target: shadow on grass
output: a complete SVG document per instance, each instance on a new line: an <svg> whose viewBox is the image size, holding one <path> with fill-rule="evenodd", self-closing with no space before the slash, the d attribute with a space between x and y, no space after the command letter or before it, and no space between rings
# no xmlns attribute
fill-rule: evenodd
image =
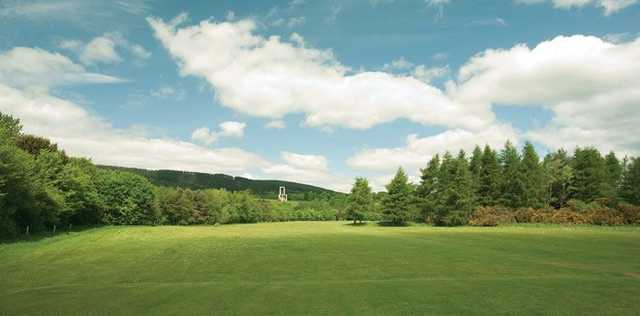
<svg viewBox="0 0 640 316"><path fill-rule="evenodd" d="M58 236L65 235L76 232L80 232L91 229L95 228L104 227L100 225L92 225L90 226L72 226L71 228L67 227L58 229L54 234L52 231L41 231L33 233L28 234L20 234L14 237L6 238L0 238L0 244L8 244L22 242L34 242L42 240L48 238Z"/></svg>
<svg viewBox="0 0 640 316"><path fill-rule="evenodd" d="M408 222L400 223L389 222L383 221L381 221L377 223L378 226L385 227L407 227L412 225Z"/></svg>
<svg viewBox="0 0 640 316"><path fill-rule="evenodd" d="M358 222L356 223L352 222L348 222L350 223L346 223L345 225L350 226L355 226L353 227L362 226L367 226L368 224L368 222Z"/></svg>

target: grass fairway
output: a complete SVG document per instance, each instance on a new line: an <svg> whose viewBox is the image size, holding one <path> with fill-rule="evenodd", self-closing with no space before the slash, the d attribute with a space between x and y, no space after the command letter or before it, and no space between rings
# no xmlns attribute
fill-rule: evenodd
<svg viewBox="0 0 640 316"><path fill-rule="evenodd" d="M640 314L640 227L605 228L596 227L524 226L488 228L435 228L424 226L401 227L351 226L341 222L298 222L245 225L182 227L107 227L30 242L0 244L0 315L67 315L106 314L110 315L165 314L273 314L290 315L313 314L361 314L365 315L426 314L636 315Z"/></svg>

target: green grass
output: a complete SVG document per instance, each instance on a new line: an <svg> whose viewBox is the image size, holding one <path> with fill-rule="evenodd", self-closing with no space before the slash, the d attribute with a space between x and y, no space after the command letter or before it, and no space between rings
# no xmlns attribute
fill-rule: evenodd
<svg viewBox="0 0 640 316"><path fill-rule="evenodd" d="M0 315L69 315L106 314L110 315L167 314L276 314L287 315L320 314L330 315L343 314L383 315L395 314L562 315L635 315L640 314L640 227L608 228L604 227L518 226L490 228L436 228L419 225L408 227L349 226L342 222L299 222L242 225L183 227L104 227L35 241L0 244Z"/></svg>

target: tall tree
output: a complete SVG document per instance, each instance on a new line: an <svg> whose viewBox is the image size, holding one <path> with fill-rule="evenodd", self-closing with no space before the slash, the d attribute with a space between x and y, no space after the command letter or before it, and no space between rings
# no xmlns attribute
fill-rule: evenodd
<svg viewBox="0 0 640 316"><path fill-rule="evenodd" d="M481 200L481 195L479 194L480 186L480 181L482 169L483 152L480 146L476 145L473 150L472 155L469 162L469 169L472 177L473 183L473 188L475 193L478 193L479 200Z"/></svg>
<svg viewBox="0 0 640 316"><path fill-rule="evenodd" d="M8 141L12 143L18 138L21 132L22 128L21 124L19 119L13 118L12 116L4 114L0 111L0 142L4 141Z"/></svg>
<svg viewBox="0 0 640 316"><path fill-rule="evenodd" d="M621 163L618 159L613 151L606 155L604 159L605 177L605 181L603 184L602 191L603 197L607 198L611 204L615 204L619 196L619 190L621 183L622 177L623 167Z"/></svg>
<svg viewBox="0 0 640 316"><path fill-rule="evenodd" d="M440 169L440 156L437 154L428 162L427 167L421 170L421 181L416 191L419 201L420 206L419 207L422 216L426 223L432 215L436 208L438 200L438 185Z"/></svg>
<svg viewBox="0 0 640 316"><path fill-rule="evenodd" d="M519 207L521 204L521 197L523 193L523 184L519 176L520 166L520 156L517 150L510 141L507 141L504 148L500 153L501 173L502 194L501 199L501 204L511 207Z"/></svg>
<svg viewBox="0 0 640 316"><path fill-rule="evenodd" d="M385 221L386 221L393 225L403 225L408 221L411 216L410 211L412 199L411 198L411 187L408 181L408 177L402 168L399 168L391 182L386 185L387 194L383 202L383 214Z"/></svg>
<svg viewBox="0 0 640 316"><path fill-rule="evenodd" d="M440 173L440 186L439 199L435 221L437 225L451 225L451 218L460 218L465 216L473 207L475 199L475 195L473 189L472 179L465 153L461 150L455 159L447 152L444 157Z"/></svg>
<svg viewBox="0 0 640 316"><path fill-rule="evenodd" d="M366 178L356 178L355 182L351 190L351 194L349 196L349 200L347 208L347 216L352 219L355 225L358 221L362 222L367 212L372 210L373 204L373 200L372 191Z"/></svg>
<svg viewBox="0 0 640 316"><path fill-rule="evenodd" d="M569 195L571 190L571 182L573 178L573 169L571 166L570 159L564 149L561 149L557 151L546 155L543 163L543 167L546 177L546 203L555 207L560 208L564 207L565 203L569 199Z"/></svg>
<svg viewBox="0 0 640 316"><path fill-rule="evenodd" d="M621 189L621 194L624 200L628 202L636 205L640 205L640 158L631 158L629 161L627 166L624 171L623 179Z"/></svg>
<svg viewBox="0 0 640 316"><path fill-rule="evenodd" d="M592 147L588 147L586 148L578 148L575 150L574 157L572 161L572 166L574 170L573 185L572 183L573 192L572 197L586 202L590 202L598 198L603 196L603 183L606 181L604 160L598 150Z"/></svg>
<svg viewBox="0 0 640 316"><path fill-rule="evenodd" d="M520 204L517 206L526 207L540 207L543 205L544 189L544 177L543 170L540 164L539 157L535 150L534 146L530 142L526 142L523 150L521 162L519 166L518 176L523 186L522 194L519 200Z"/></svg>
<svg viewBox="0 0 640 316"><path fill-rule="evenodd" d="M477 193L479 204L485 206L498 204L500 197L500 166L496 152L491 149L489 145L486 145L483 152L481 162L481 171L479 175L479 180Z"/></svg>

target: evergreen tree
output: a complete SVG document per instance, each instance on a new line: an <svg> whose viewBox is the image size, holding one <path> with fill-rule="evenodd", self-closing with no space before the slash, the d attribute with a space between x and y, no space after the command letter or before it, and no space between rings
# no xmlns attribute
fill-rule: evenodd
<svg viewBox="0 0 640 316"><path fill-rule="evenodd" d="M496 152L491 149L489 145L486 145L483 152L481 162L481 171L479 177L479 183L477 193L479 204L485 206L498 204L500 197L500 166Z"/></svg>
<svg viewBox="0 0 640 316"><path fill-rule="evenodd" d="M510 141L507 141L504 148L500 153L502 194L501 199L501 203L506 206L513 207L518 207L522 204L521 199L523 192L523 184L519 176L520 166L520 156L516 148L512 145Z"/></svg>
<svg viewBox="0 0 640 316"><path fill-rule="evenodd" d="M402 168L399 168L396 174L390 183L386 185L387 194L383 202L383 214L385 221L386 221L393 225L404 225L410 217L411 197L411 187L408 181L408 177Z"/></svg>
<svg viewBox="0 0 640 316"><path fill-rule="evenodd" d="M20 123L20 120L8 115L4 114L0 111L0 142L5 142L14 143L21 133L22 127Z"/></svg>
<svg viewBox="0 0 640 316"><path fill-rule="evenodd" d="M478 199L481 204L482 197L480 194L480 181L482 169L483 152L481 148L476 145L473 151L469 164L469 169L472 177L473 187L474 192L477 193Z"/></svg>
<svg viewBox="0 0 640 316"><path fill-rule="evenodd" d="M530 142L526 142L523 150L522 159L519 166L518 176L523 186L522 189L522 193L519 199L520 203L516 206L525 207L540 207L543 205L544 187L544 177L543 170L540 164L539 158L533 146Z"/></svg>
<svg viewBox="0 0 640 316"><path fill-rule="evenodd" d="M605 168L604 160L597 149L590 147L585 148L578 148L575 150L574 157L572 161L572 166L574 170L574 175L572 183L572 197L585 202L591 202L598 198L603 196L603 185L606 181Z"/></svg>
<svg viewBox="0 0 640 316"><path fill-rule="evenodd" d="M603 184L602 191L603 197L607 198L611 204L615 204L619 196L618 190L621 184L622 175L623 167L621 163L618 159L612 150L610 153L606 155L604 159L605 177L605 181Z"/></svg>
<svg viewBox="0 0 640 316"><path fill-rule="evenodd" d="M423 219L427 222L432 215L436 207L438 200L438 180L440 169L440 158L437 154L428 162L427 167L421 170L421 181L416 191L418 198L419 208Z"/></svg>
<svg viewBox="0 0 640 316"><path fill-rule="evenodd" d="M362 222L367 212L371 211L373 204L373 200L372 191L366 178L356 178L355 182L351 190L351 194L349 196L349 200L347 208L347 216L352 219L355 225L358 221Z"/></svg>
<svg viewBox="0 0 640 316"><path fill-rule="evenodd" d="M624 171L623 179L621 189L621 194L624 200L628 202L636 205L640 205L640 158L631 158L627 166Z"/></svg>
<svg viewBox="0 0 640 316"><path fill-rule="evenodd" d="M466 158L464 151L461 150L459 154L455 159L447 152L444 157L440 173L441 175L439 200L437 208L436 221L436 225L454 225L463 224L466 219L467 214L471 211L474 205L475 197L473 190L472 178L469 169L469 164Z"/></svg>
<svg viewBox="0 0 640 316"><path fill-rule="evenodd" d="M561 149L556 152L546 155L543 163L543 167L545 175L546 193L546 203L558 208L562 208L568 200L571 189L571 183L573 176L573 168L571 167L571 163L566 151Z"/></svg>

